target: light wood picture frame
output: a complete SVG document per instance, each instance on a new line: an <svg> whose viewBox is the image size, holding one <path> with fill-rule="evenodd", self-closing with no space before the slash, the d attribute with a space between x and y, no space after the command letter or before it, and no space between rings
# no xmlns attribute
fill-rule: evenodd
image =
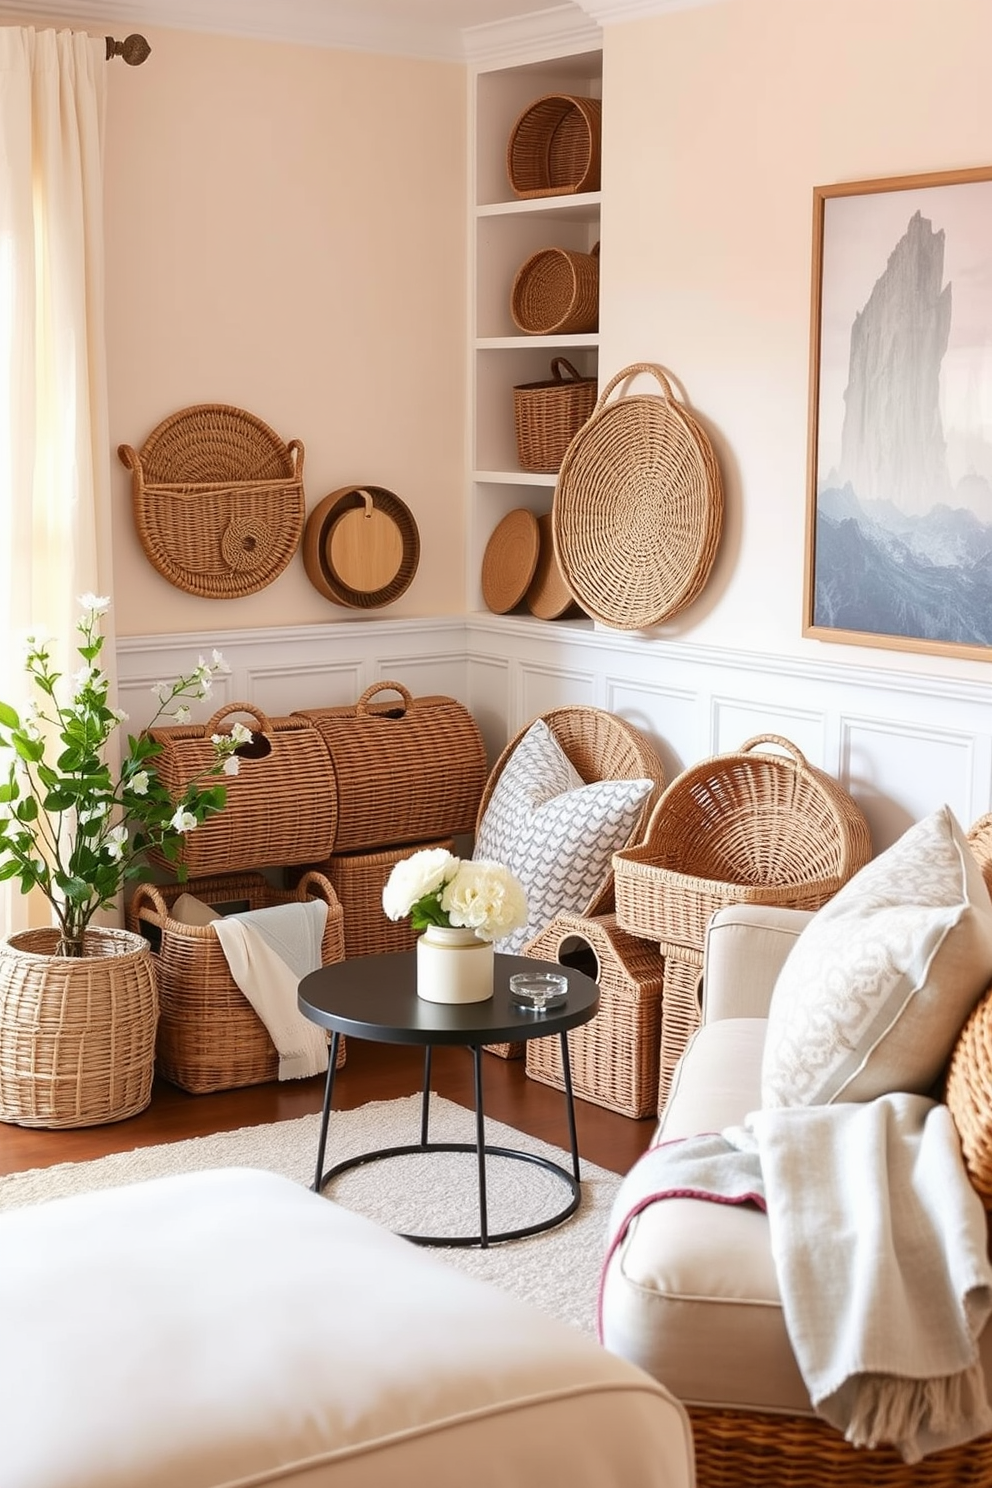
<svg viewBox="0 0 992 1488"><path fill-rule="evenodd" d="M992 660L992 168L988 167L823 186L814 188L806 535L803 634L815 639Z"/></svg>

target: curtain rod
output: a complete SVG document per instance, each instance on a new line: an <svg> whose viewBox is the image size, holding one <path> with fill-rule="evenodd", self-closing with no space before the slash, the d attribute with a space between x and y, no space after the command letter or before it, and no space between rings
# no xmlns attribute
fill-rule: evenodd
<svg viewBox="0 0 992 1488"><path fill-rule="evenodd" d="M131 34L123 41L119 41L110 36L106 36L106 60L110 60L117 56L121 56L128 65L135 66L141 65L149 55L152 48L144 37L138 34Z"/></svg>

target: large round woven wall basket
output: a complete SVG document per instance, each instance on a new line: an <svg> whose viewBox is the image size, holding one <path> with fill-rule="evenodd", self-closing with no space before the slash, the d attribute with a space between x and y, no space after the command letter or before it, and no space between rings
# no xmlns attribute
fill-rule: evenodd
<svg viewBox="0 0 992 1488"><path fill-rule="evenodd" d="M286 443L261 419L235 406L212 404L184 408L159 424L138 452L125 443L118 447L118 458L131 470L133 515L139 541L150 563L169 582L185 592L205 598L236 598L253 594L274 581L288 565L301 541L305 517L303 478L304 446L298 439Z"/></svg>
<svg viewBox="0 0 992 1488"><path fill-rule="evenodd" d="M45 928L23 931L0 943L0 1121L38 1128L73 1128L117 1122L145 1110L151 1099L158 1011L155 971L149 945L144 937L122 929L90 927L84 936L85 955L74 959L54 955L59 931Z"/></svg>
<svg viewBox="0 0 992 1488"><path fill-rule="evenodd" d="M689 409L676 398L665 372L653 364L635 364L620 371L605 387L590 418L569 444L559 474L552 511L554 544L565 583L582 608L593 618L619 630L649 628L675 615L698 596L708 577L717 552L723 517L723 495L719 469L709 439ZM638 373L650 373L660 384L661 394L627 394L608 402L618 385Z"/></svg>

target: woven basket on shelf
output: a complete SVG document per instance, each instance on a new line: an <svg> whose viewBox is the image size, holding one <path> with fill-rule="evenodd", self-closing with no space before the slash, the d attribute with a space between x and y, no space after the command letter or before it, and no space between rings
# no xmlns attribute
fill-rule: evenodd
<svg viewBox="0 0 992 1488"><path fill-rule="evenodd" d="M600 100L584 96L554 93L538 98L525 108L514 123L508 139L506 161L509 182L517 197L526 198L596 191L600 188L601 131L602 106Z"/></svg>
<svg viewBox="0 0 992 1488"><path fill-rule="evenodd" d="M234 980L213 925L194 926L174 920L169 910L181 894L188 894L223 912L245 912L308 899L320 899L329 906L322 944L322 965L340 961L344 956L343 916L332 886L322 874L306 873L292 893L274 889L261 874L235 874L162 886L139 884L128 907L128 928L144 936L152 946L159 987L160 1011L157 1045L158 1070L168 1081L195 1094L267 1083L278 1079L279 1057L266 1028ZM344 1040L339 1044L338 1067L345 1061Z"/></svg>
<svg viewBox="0 0 992 1488"><path fill-rule="evenodd" d="M132 1117L147 1107L151 1099L158 1011L155 971L146 943L132 932L106 927L91 927L85 932L83 957L56 957L58 929L45 927L19 932L0 942L0 1121L27 1127L72 1128L104 1124Z"/></svg>
<svg viewBox="0 0 992 1488"><path fill-rule="evenodd" d="M642 844L614 855L617 919L631 933L701 952L709 919L718 908L737 903L757 903L816 910L823 904L871 857L871 838L866 818L847 792L826 773L809 765L795 745L778 735L766 734L747 740L737 752L707 759L679 774L656 803Z"/></svg>
<svg viewBox="0 0 992 1488"><path fill-rule="evenodd" d="M594 917L560 914L524 948L524 956L575 967L599 982L600 1004L596 1018L567 1035L574 1095L637 1120L657 1111L663 962L660 954L650 943L621 931L613 914ZM560 1038L529 1039L526 1044L526 1072L529 1077L559 1089L565 1089Z"/></svg>
<svg viewBox="0 0 992 1488"><path fill-rule="evenodd" d="M234 702L218 710L204 725L181 725L150 730L150 737L163 746L155 762L158 774L174 799L178 799L191 779L209 766L213 759L212 734L228 731L237 718L247 719L253 731L252 742L237 751L241 762L237 776L221 776L209 783L223 783L227 793L226 806L185 838L182 861L188 873L201 876L243 869L318 862L334 848L337 819L337 795L333 767L320 733L306 718L295 715L271 718L251 703ZM151 856L165 868L172 866L157 853Z"/></svg>
<svg viewBox="0 0 992 1488"><path fill-rule="evenodd" d="M512 285L510 306L513 322L523 333L533 335L578 334L597 330L599 314L599 252L585 253L558 247L546 247L532 254L518 269Z"/></svg>
<svg viewBox="0 0 992 1488"><path fill-rule="evenodd" d="M513 393L516 442L519 462L522 469L537 472L554 472L558 470L570 442L592 412L596 398L596 378L584 378L566 358L556 356L551 363L552 379L514 386Z"/></svg>
<svg viewBox="0 0 992 1488"><path fill-rule="evenodd" d="M992 1480L992 1435L929 1455L919 1462L908 1465L893 1447L853 1448L833 1426L819 1418L688 1406L693 1435L696 1481L700 1488L985 1488Z"/></svg>
<svg viewBox="0 0 992 1488"><path fill-rule="evenodd" d="M485 782L487 762L484 742L474 718L462 704L448 696L415 697L397 681L381 681L367 688L354 705L302 710L292 716L310 721L323 739L333 767L338 799L337 825L333 850L339 852L418 843L473 831L479 798ZM397 691L399 699L377 700L377 693Z"/></svg>
<svg viewBox="0 0 992 1488"><path fill-rule="evenodd" d="M205 598L228 598L249 595L270 584L287 567L301 540L306 515L303 479L304 446L298 439L285 444L267 424L248 412L228 405L204 404L182 409L159 424L138 452L125 443L118 447L118 457L131 470L133 515L139 540L149 562L175 587Z"/></svg>
<svg viewBox="0 0 992 1488"><path fill-rule="evenodd" d="M623 368L604 388L589 419L571 442L561 464L552 512L555 547L566 583L584 610L607 625L624 630L650 627L677 614L698 597L708 577L717 552L723 517L723 494L719 470L710 440L690 410L676 399L667 376L658 366L642 363ZM639 372L656 377L663 394L629 394L608 402L617 385Z"/></svg>

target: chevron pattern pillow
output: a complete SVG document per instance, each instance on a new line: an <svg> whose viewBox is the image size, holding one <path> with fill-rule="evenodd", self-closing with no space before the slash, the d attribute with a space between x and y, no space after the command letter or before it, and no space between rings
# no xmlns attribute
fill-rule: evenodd
<svg viewBox="0 0 992 1488"><path fill-rule="evenodd" d="M472 858L503 863L522 881L528 895L529 923L494 944L498 953L517 954L561 912L584 914L597 899L612 875L612 854L628 845L653 782L645 778L584 783L545 723L538 719L518 743L499 776L480 825Z"/></svg>

